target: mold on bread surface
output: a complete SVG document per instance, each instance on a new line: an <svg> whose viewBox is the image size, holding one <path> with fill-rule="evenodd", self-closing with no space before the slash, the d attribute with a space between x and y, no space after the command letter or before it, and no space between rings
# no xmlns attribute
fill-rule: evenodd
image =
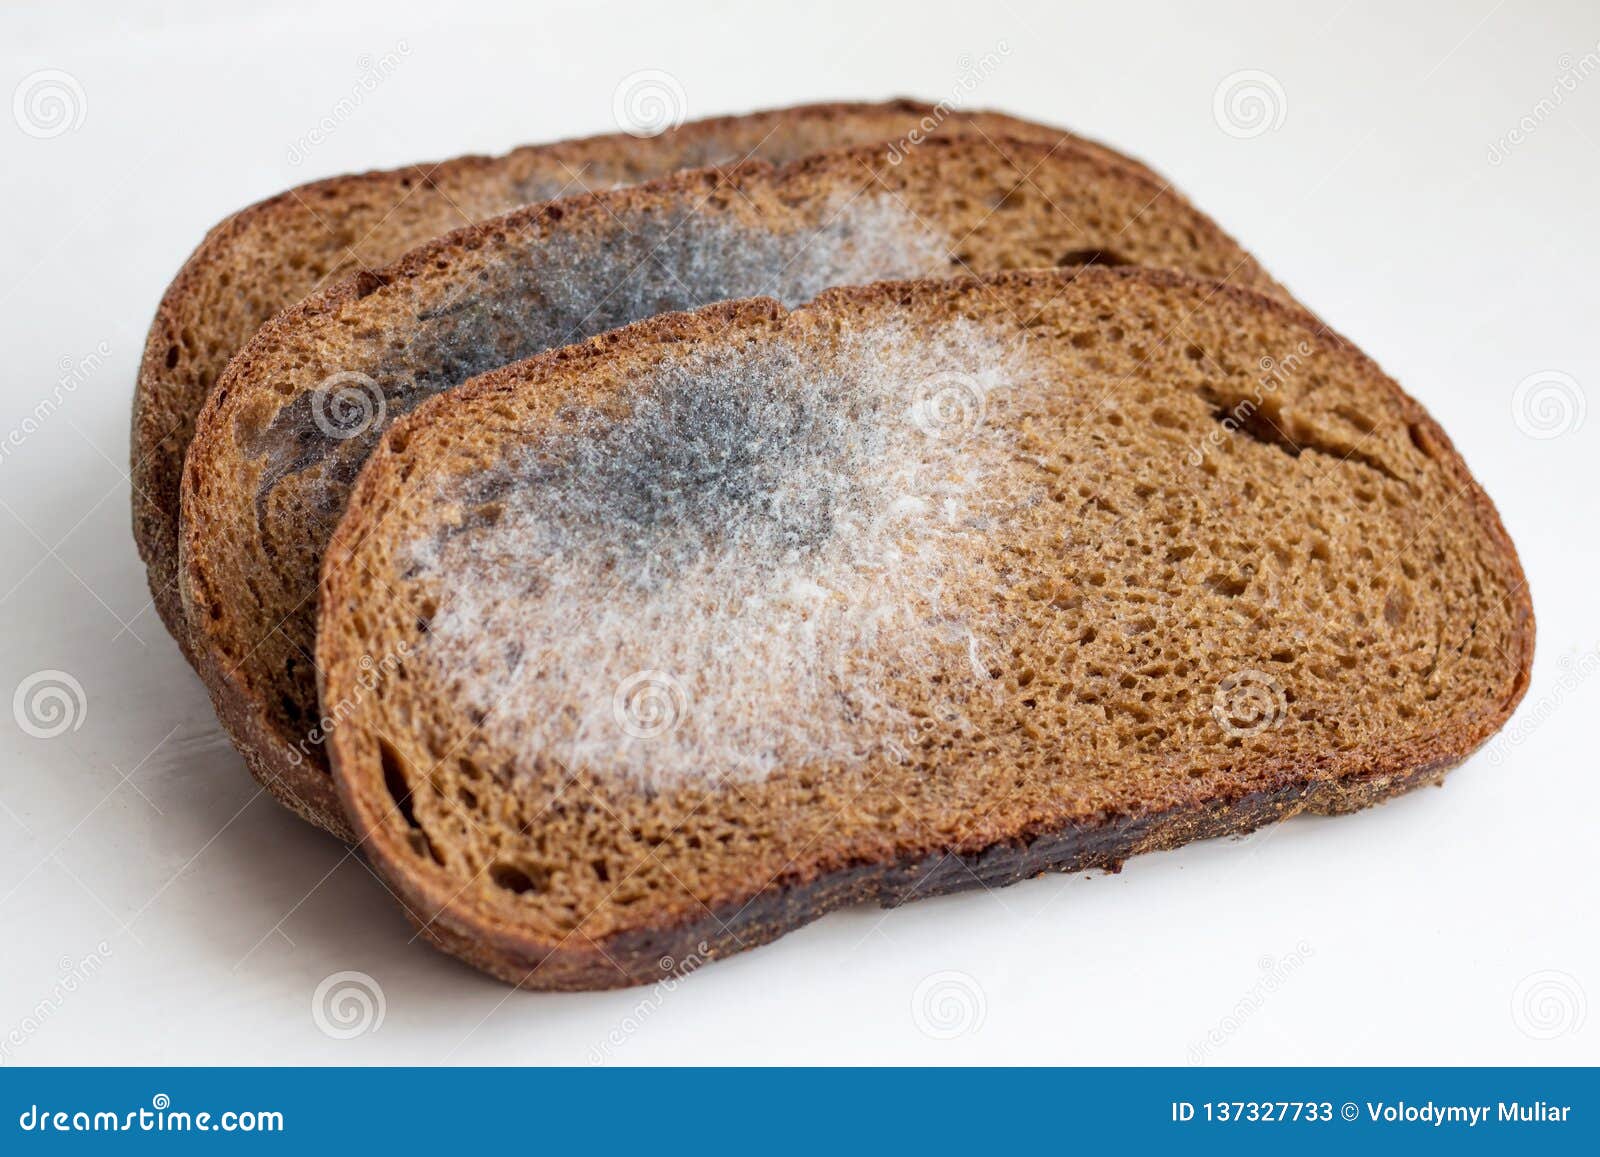
<svg viewBox="0 0 1600 1157"><path fill-rule="evenodd" d="M806 219L767 225L729 213L705 213L689 198L629 221L627 228L595 236L561 229L560 218L517 260L480 265L473 280L421 304L402 344L333 377L326 387L298 394L272 415L269 424L250 435L247 452L263 460L257 500L264 504L282 481L320 467L337 486L346 486L386 421L391 421L433 394L520 356L576 341L647 316L740 296L759 286L796 304L836 283L915 275L946 262L946 252L888 197L833 197Z"/></svg>
<svg viewBox="0 0 1600 1157"><path fill-rule="evenodd" d="M639 187L528 209L423 246L392 266L334 287L275 320L234 360L203 417L189 459L184 499L185 565L182 574L199 664L222 716L257 776L294 808L339 831L342 823L325 774L311 650L315 632L315 584L322 553L356 472L385 427L432 395L487 369L660 312L764 292L796 305L830 285L1048 264L1114 246L1131 261L1176 267L1282 293L1256 263L1213 224L1155 183L1068 146L959 139L927 142L893 165L876 149L840 151L777 169L759 163L687 174Z"/></svg>
<svg viewBox="0 0 1600 1157"><path fill-rule="evenodd" d="M819 151L929 135L966 133L1054 142L1066 139L1110 163L1149 174L1137 161L1063 131L994 112L938 110L912 100L818 104L695 121L647 139L622 133L518 149L502 157L468 156L438 163L325 179L293 189L234 214L213 228L182 268L163 297L148 334L135 394L131 441L134 530L156 608L167 627L189 651L176 578L181 468L199 410L229 360L275 314L345 276L383 266L425 240L526 204L649 180L680 169L758 159L782 164Z"/></svg>
<svg viewBox="0 0 1600 1157"><path fill-rule="evenodd" d="M494 373L432 402L392 431L362 477L324 569L319 655L328 699L349 699L365 660L403 654L330 737L337 782L367 853L432 941L511 982L546 988L598 987L657 979L656 957L717 956L761 943L844 902L904 899L1059 868L1116 865L1129 854L1250 827L1304 809L1347 811L1441 776L1501 726L1525 689L1534 627L1521 570L1494 510L1436 424L1369 361L1303 313L1256 295L1153 271L1092 271L832 291L802 310L757 301L658 319ZM1258 397L1287 442L1218 421Z"/></svg>
<svg viewBox="0 0 1600 1157"><path fill-rule="evenodd" d="M1025 391L1024 363L977 330L957 324L934 336L884 327L858 334L828 362L789 342L692 354L640 376L611 408L573 406L552 430L470 480L440 475L434 501L461 505L461 521L412 541L403 569L422 584L459 580L429 618L424 660L457 673L463 706L529 767L546 757L573 767L606 767L648 793L729 775L757 782L779 767L859 762L915 743L919 719L880 695L883 669L938 671L946 658L958 663L938 680L944 696L926 708L948 719L965 712L973 665L988 663L998 630L985 608L960 609L968 590L1001 586L982 545L995 528L996 456L986 444L1004 435L981 426L981 411L992 390ZM921 396L902 395L906 382L917 383Z"/></svg>

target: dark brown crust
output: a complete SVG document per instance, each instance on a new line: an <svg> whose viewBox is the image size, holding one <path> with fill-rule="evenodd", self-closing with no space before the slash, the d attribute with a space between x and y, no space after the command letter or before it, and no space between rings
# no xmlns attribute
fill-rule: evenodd
<svg viewBox="0 0 1600 1157"><path fill-rule="evenodd" d="M208 689L213 689L212 702L224 729L243 758L252 777L278 802L311 824L350 844L358 839L345 814L327 770L303 757L289 759L277 754L285 747L261 722L259 714L252 709L251 701L241 696L216 694L214 688L235 685L229 673L220 667L215 653L201 648L190 656L197 673Z"/></svg>
<svg viewBox="0 0 1600 1157"><path fill-rule="evenodd" d="M1217 836L1240 834L1303 811L1337 815L1360 810L1427 783L1438 783L1507 721L1528 687L1534 644L1533 609L1519 559L1496 510L1444 433L1420 405L1395 385L1410 420L1424 427L1443 453L1437 455L1498 547L1514 625L1503 694L1446 731L1314 761L1287 761L1257 768L1230 798L1190 790L1178 805L1155 812L1116 815L1017 832L1007 839L977 846L959 846L772 881L752 894L710 899L706 916L615 934L598 943L578 936L551 945L412 872L413 859L394 837L393 807L363 791L370 771L343 763L352 738L336 731L329 746L340 797L360 836L360 845L430 943L509 983L533 989L582 990L650 983L686 965L764 944L835 909L864 901L888 905L978 886L998 887L1050 871L1116 870L1127 857ZM665 336L680 340L727 326L743 315L772 318L786 312L777 302L759 299L651 319L481 376L421 406L394 426L361 472L346 516L326 552L322 580L322 606L341 606L347 577L336 561L347 556L366 531L360 511L389 485L398 446L440 409L513 388L522 376L612 354ZM1302 309L1242 288L1216 283L1209 292L1234 296L1318 333L1320 340L1349 352L1381 375L1376 363ZM902 282L829 290L807 309L838 301L891 303L934 282ZM958 293L1074 275L1022 272L944 282ZM1167 285L1195 284L1196 279L1160 270L1094 268L1076 276L1140 279ZM334 649L333 632L321 631L318 643L319 666L333 680L347 663Z"/></svg>
<svg viewBox="0 0 1600 1157"><path fill-rule="evenodd" d="M965 853L948 852L876 865L864 864L807 881L768 888L743 904L724 905L714 913L670 929L643 929L595 943L585 939L538 953L508 934L478 941L470 929L455 928L448 909L429 921L408 907L407 914L428 942L509 984L536 990L573 991L619 988L652 983L734 953L765 945L831 912L866 902L891 908L915 900L981 888L994 889L1053 872L1118 871L1129 857L1211 838L1242 835L1302 812L1340 814L1368 807L1427 784L1439 785L1452 765L1423 767L1402 778L1374 777L1341 783L1301 780L1270 791L1254 792L1236 800L1136 817L1113 817L1093 825L1079 825Z"/></svg>
<svg viewBox="0 0 1600 1157"><path fill-rule="evenodd" d="M446 161L328 178L302 185L244 208L215 225L185 262L163 296L149 330L136 382L130 437L133 533L157 613L192 663L194 655L177 579L179 547L179 485L186 444L178 427L164 417L163 403L174 392L164 362L167 351L184 328L186 305L201 295L227 267L229 254L240 242L268 234L275 219L307 202L330 203L329 215L337 221L341 199L347 203L365 195L393 195L406 183L425 185L476 171L497 171L516 158L539 154L578 165L601 150L644 151L654 145L617 133L544 145L524 146L502 156L467 155ZM861 114L906 117L908 126L935 113L935 106L902 98L881 102L827 102L691 122L674 131L671 140L713 139L731 126L752 120L830 122ZM1068 140L1114 164L1155 177L1142 162L1067 131L989 111L945 111L950 123L995 122L1012 135Z"/></svg>

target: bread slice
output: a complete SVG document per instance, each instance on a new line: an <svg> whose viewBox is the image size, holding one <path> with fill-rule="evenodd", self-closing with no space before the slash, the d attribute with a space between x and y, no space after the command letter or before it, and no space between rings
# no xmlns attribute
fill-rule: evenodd
<svg viewBox="0 0 1600 1157"><path fill-rule="evenodd" d="M354 278L275 318L230 365L207 406L188 456L183 498L183 584L198 666L225 724L258 778L290 806L339 834L349 834L326 772L313 659L316 584L321 555L357 471L385 425L426 398L486 370L659 312L767 292L796 303L831 285L945 273L959 266L986 271L1096 259L1173 266L1279 291L1257 264L1211 222L1156 182L1070 146L955 138L925 143L896 164L877 147L824 154L777 170L761 163L691 173L644 186L532 208L424 245L393 266Z"/></svg>
<svg viewBox="0 0 1600 1157"><path fill-rule="evenodd" d="M1493 508L1438 425L1369 360L1306 313L1264 296L1161 271L1095 270L836 289L794 312L762 299L658 318L488 374L395 425L362 474L324 565L318 655L325 703L342 707L329 744L340 793L374 867L434 943L505 980L531 988L596 988L659 980L662 960L710 959L760 944L839 906L1007 884L1046 871L1118 866L1129 855L1250 828L1304 810L1346 812L1441 777L1506 721L1528 682L1534 623L1520 564Z"/></svg>
<svg viewBox="0 0 1600 1157"><path fill-rule="evenodd" d="M645 140L622 133L519 149L502 157L469 156L438 163L329 179L304 185L242 210L215 226L188 260L164 295L148 335L136 389L131 441L134 534L147 570L154 606L187 654L188 644L176 580L180 480L183 459L203 400L229 360L268 319L333 279L389 263L425 240L528 203L647 180L680 169L735 162L751 157L781 164L825 149L888 142L904 150L911 138L957 133L1074 143L1107 161L1153 176L1143 165L1113 150L1057 129L994 112L966 112L904 100L881 103L820 104L697 121Z"/></svg>

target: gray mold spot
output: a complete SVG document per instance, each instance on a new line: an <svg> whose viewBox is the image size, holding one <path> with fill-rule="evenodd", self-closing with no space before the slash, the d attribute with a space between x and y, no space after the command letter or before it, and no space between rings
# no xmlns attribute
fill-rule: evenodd
<svg viewBox="0 0 1600 1157"><path fill-rule="evenodd" d="M734 298L771 295L790 305L806 301L828 286L919 275L943 268L944 251L906 211L885 195L814 207L824 224L809 229L800 215L785 228L773 221L756 228L737 219L732 210L696 204L651 213L633 212L602 239L560 232L512 242L482 280L475 279L421 313L403 351L390 350L386 332L335 369L364 373L379 383L389 423L430 396L488 370L652 316ZM345 486L380 435L381 427L344 441L327 435L311 418L312 394L303 394L281 410L248 451L269 458L258 496L258 507L285 477L300 474L330 457L352 458L354 468L331 471L331 480ZM336 495L325 507L335 516L343 500Z"/></svg>

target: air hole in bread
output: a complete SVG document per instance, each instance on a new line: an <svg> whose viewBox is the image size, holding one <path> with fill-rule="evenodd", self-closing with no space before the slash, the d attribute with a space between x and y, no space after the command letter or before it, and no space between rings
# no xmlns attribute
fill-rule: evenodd
<svg viewBox="0 0 1600 1157"><path fill-rule="evenodd" d="M415 814L412 793L406 778L403 759L391 743L385 740L379 740L380 761L386 789L397 810L409 828L420 831L421 827Z"/></svg>
<svg viewBox="0 0 1600 1157"><path fill-rule="evenodd" d="M1201 393L1211 403L1211 417L1226 429L1264 445L1275 447L1297 459L1307 450L1342 462L1350 462L1365 466L1393 481L1406 482L1380 454L1366 447L1378 444L1371 433L1354 440L1288 417L1277 398L1266 396L1224 398L1205 388ZM1416 427L1412 426L1413 442L1417 440Z"/></svg>
<svg viewBox="0 0 1600 1157"><path fill-rule="evenodd" d="M363 269L353 276L352 281L354 296L358 299L364 298L384 287L388 282L386 278L372 271Z"/></svg>
<svg viewBox="0 0 1600 1157"><path fill-rule="evenodd" d="M1229 598L1236 597L1244 593L1249 584L1248 579L1221 573L1212 573L1204 580L1204 584L1207 588L1215 593Z"/></svg>
<svg viewBox="0 0 1600 1157"><path fill-rule="evenodd" d="M1056 263L1060 267L1078 266L1096 264L1106 266L1120 266L1132 264L1125 256L1113 250L1102 248L1078 248L1067 251L1058 257Z"/></svg>
<svg viewBox="0 0 1600 1157"><path fill-rule="evenodd" d="M1281 415L1264 402L1259 403L1249 398L1215 401L1211 408L1211 417L1227 429L1239 433L1261 444L1275 447L1292 457L1299 457L1302 448L1279 426Z"/></svg>
<svg viewBox="0 0 1600 1157"><path fill-rule="evenodd" d="M539 886L534 877L516 865L497 861L489 868L489 877L496 886L514 894L520 895L539 890Z"/></svg>

